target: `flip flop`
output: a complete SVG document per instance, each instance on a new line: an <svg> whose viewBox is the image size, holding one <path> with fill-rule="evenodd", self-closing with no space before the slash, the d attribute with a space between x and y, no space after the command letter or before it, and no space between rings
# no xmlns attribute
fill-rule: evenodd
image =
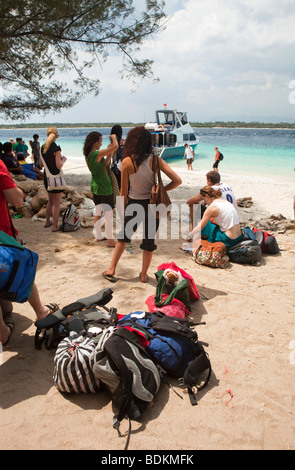
<svg viewBox="0 0 295 470"><path fill-rule="evenodd" d="M59 306L58 305L54 303L49 303L51 304L46 304L45 307L47 307L50 311L48 315L46 316L48 316L54 313L58 310L59 310Z"/></svg>
<svg viewBox="0 0 295 470"><path fill-rule="evenodd" d="M1 344L3 344L3 346L7 346L11 337L12 333L14 329L15 325L13 322L5 322L5 325L10 329L10 333L8 338L6 342Z"/></svg>
<svg viewBox="0 0 295 470"><path fill-rule="evenodd" d="M44 228L48 228L48 227L52 226L52 222L48 223L50 224L46 224L45 223Z"/></svg>
<svg viewBox="0 0 295 470"><path fill-rule="evenodd" d="M119 279L115 277L112 275L110 275L102 273L102 276L107 280L113 283L116 283Z"/></svg>
<svg viewBox="0 0 295 470"><path fill-rule="evenodd" d="M60 227L56 230L52 230L52 232L56 232L61 231L61 227Z"/></svg>

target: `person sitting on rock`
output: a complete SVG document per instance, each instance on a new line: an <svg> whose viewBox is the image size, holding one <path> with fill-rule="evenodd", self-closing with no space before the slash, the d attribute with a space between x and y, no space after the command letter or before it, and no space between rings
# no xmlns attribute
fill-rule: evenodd
<svg viewBox="0 0 295 470"><path fill-rule="evenodd" d="M33 167L33 164L29 164L25 161L23 153L19 153L17 158L14 157L12 151L12 142L5 142L2 147L3 153L1 156L1 159L7 168L10 173L17 175L24 175L34 180L39 179L37 180L42 180L44 177L42 172L38 169ZM25 164L22 165L18 158ZM29 166L32 165L32 167Z"/></svg>

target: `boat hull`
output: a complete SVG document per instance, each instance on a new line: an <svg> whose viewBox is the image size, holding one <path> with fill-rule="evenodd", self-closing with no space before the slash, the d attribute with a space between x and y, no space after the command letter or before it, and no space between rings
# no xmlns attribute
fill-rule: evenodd
<svg viewBox="0 0 295 470"><path fill-rule="evenodd" d="M186 146L182 145L180 146L159 148L157 148L157 152L162 159L165 160L173 159L182 158L184 157L185 147ZM188 144L191 146L195 154L198 143L192 144L190 144L192 143Z"/></svg>

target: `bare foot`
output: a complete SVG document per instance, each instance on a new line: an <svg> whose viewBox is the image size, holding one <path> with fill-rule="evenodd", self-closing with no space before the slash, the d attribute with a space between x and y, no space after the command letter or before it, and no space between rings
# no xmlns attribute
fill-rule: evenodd
<svg viewBox="0 0 295 470"><path fill-rule="evenodd" d="M139 276L141 282L143 283L147 283L148 279L148 275L146 274L147 275L142 275L142 273L140 273Z"/></svg>

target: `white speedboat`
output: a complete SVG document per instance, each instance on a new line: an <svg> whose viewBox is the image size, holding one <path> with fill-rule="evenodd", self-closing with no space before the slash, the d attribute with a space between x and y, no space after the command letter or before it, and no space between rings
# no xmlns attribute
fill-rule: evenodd
<svg viewBox="0 0 295 470"><path fill-rule="evenodd" d="M194 132L187 118L186 112L181 112L174 110L163 109L163 110L156 110L156 122L147 123L145 126L151 133L153 137L153 141L154 153L165 160L175 158L183 158L185 149L185 145L186 143L192 147L195 153L199 141Z"/></svg>

